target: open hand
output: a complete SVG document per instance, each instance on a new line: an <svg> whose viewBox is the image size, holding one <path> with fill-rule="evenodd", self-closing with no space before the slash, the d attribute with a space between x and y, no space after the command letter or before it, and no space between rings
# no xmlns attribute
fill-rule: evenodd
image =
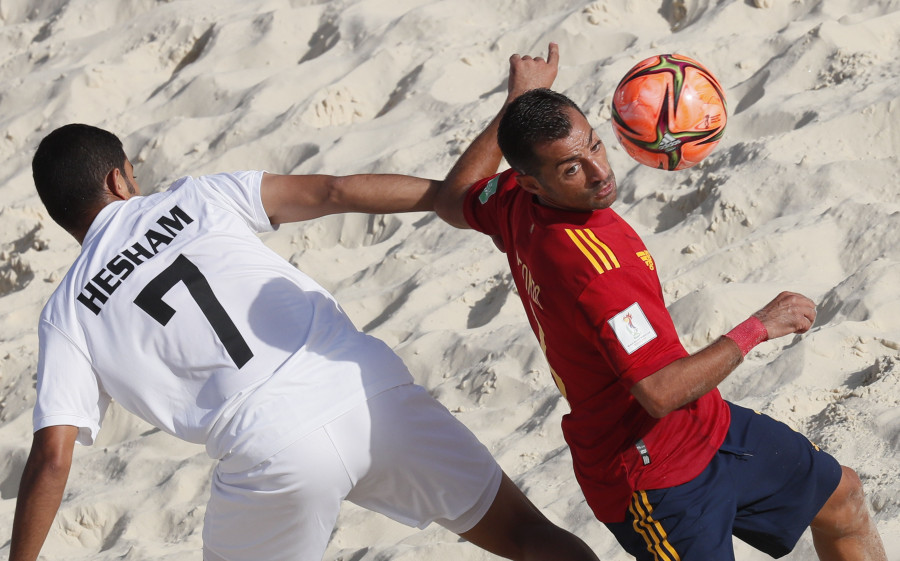
<svg viewBox="0 0 900 561"><path fill-rule="evenodd" d="M558 69L559 53L558 45L550 42L546 61L543 57L530 57L532 56L515 54L510 57L510 68L508 86L508 101L512 100L528 90L551 87L556 77Z"/></svg>

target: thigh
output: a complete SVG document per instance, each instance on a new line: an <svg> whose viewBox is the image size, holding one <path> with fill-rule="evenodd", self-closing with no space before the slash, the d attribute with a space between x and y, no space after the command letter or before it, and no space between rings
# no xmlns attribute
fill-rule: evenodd
<svg viewBox="0 0 900 561"><path fill-rule="evenodd" d="M837 487L842 471L837 460L813 444L804 436L786 425L767 416L730 404L732 413L732 425L725 444L740 452L745 461L734 462L734 478L744 484L738 486L738 507L734 527L734 535L756 548L774 557L783 556L792 550L803 533Z"/></svg>
<svg viewBox="0 0 900 561"><path fill-rule="evenodd" d="M665 489L638 491L633 494L624 523L605 524L626 551L640 561L734 561L731 532L736 509L734 484L728 473L731 457L721 453L716 455L704 471L693 480L685 484Z"/></svg>
<svg viewBox="0 0 900 561"><path fill-rule="evenodd" d="M367 418L363 419L347 416L328 426L329 433L338 445L355 484L347 499L363 507L381 513L407 525L423 528L432 522L437 522L458 534L470 530L487 512L500 486L502 471L490 453L465 426L420 386L410 384L390 390L369 399ZM363 449L340 444L346 441L351 443L361 429L369 435L368 446ZM356 464L366 467L365 471L355 468Z"/></svg>
<svg viewBox="0 0 900 561"><path fill-rule="evenodd" d="M623 547L641 561L657 561L730 560L734 559L732 535L776 558L791 551L802 534L838 485L842 470L837 461L784 424L750 410L730 404L731 424L724 443L704 471L695 479L685 484L665 489L635 492L625 523L607 525Z"/></svg>
<svg viewBox="0 0 900 561"><path fill-rule="evenodd" d="M217 468L214 474L203 532L205 561L237 561L321 559L340 509L340 504L352 486L336 449L324 429L319 430L299 440L264 462L246 471L229 474Z"/></svg>

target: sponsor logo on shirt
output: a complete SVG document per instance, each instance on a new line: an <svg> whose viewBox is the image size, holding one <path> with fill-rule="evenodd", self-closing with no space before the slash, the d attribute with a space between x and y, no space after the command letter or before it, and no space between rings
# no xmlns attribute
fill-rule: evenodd
<svg viewBox="0 0 900 561"><path fill-rule="evenodd" d="M610 319L608 323L613 330L624 349L629 355L657 337L656 333L639 304L636 302Z"/></svg>
<svg viewBox="0 0 900 561"><path fill-rule="evenodd" d="M652 257L649 252L650 251L645 250L636 253L637 256L644 261L644 262L651 271L655 270L655 265Z"/></svg>
<svg viewBox="0 0 900 561"><path fill-rule="evenodd" d="M487 183L479 196L479 200L481 204L486 204L491 197L496 193L498 187L499 181L499 176L496 176L491 179Z"/></svg>

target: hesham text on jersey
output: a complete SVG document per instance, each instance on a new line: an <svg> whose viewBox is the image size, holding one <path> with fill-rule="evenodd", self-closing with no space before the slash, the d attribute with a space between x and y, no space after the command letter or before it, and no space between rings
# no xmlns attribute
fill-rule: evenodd
<svg viewBox="0 0 900 561"><path fill-rule="evenodd" d="M124 280L140 265L156 255L162 247L170 244L186 225L195 221L176 204L169 212L168 216L163 215L155 222L163 231L151 227L143 234L142 239L121 250L102 268L90 279L76 299L96 315L100 314L103 305Z"/></svg>

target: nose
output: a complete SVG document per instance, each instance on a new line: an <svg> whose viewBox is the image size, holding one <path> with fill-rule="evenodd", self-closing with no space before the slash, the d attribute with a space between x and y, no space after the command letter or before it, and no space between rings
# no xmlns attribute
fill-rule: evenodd
<svg viewBox="0 0 900 561"><path fill-rule="evenodd" d="M589 158L585 170L590 181L595 182L602 182L607 180L610 175L610 169L608 163L595 158Z"/></svg>

